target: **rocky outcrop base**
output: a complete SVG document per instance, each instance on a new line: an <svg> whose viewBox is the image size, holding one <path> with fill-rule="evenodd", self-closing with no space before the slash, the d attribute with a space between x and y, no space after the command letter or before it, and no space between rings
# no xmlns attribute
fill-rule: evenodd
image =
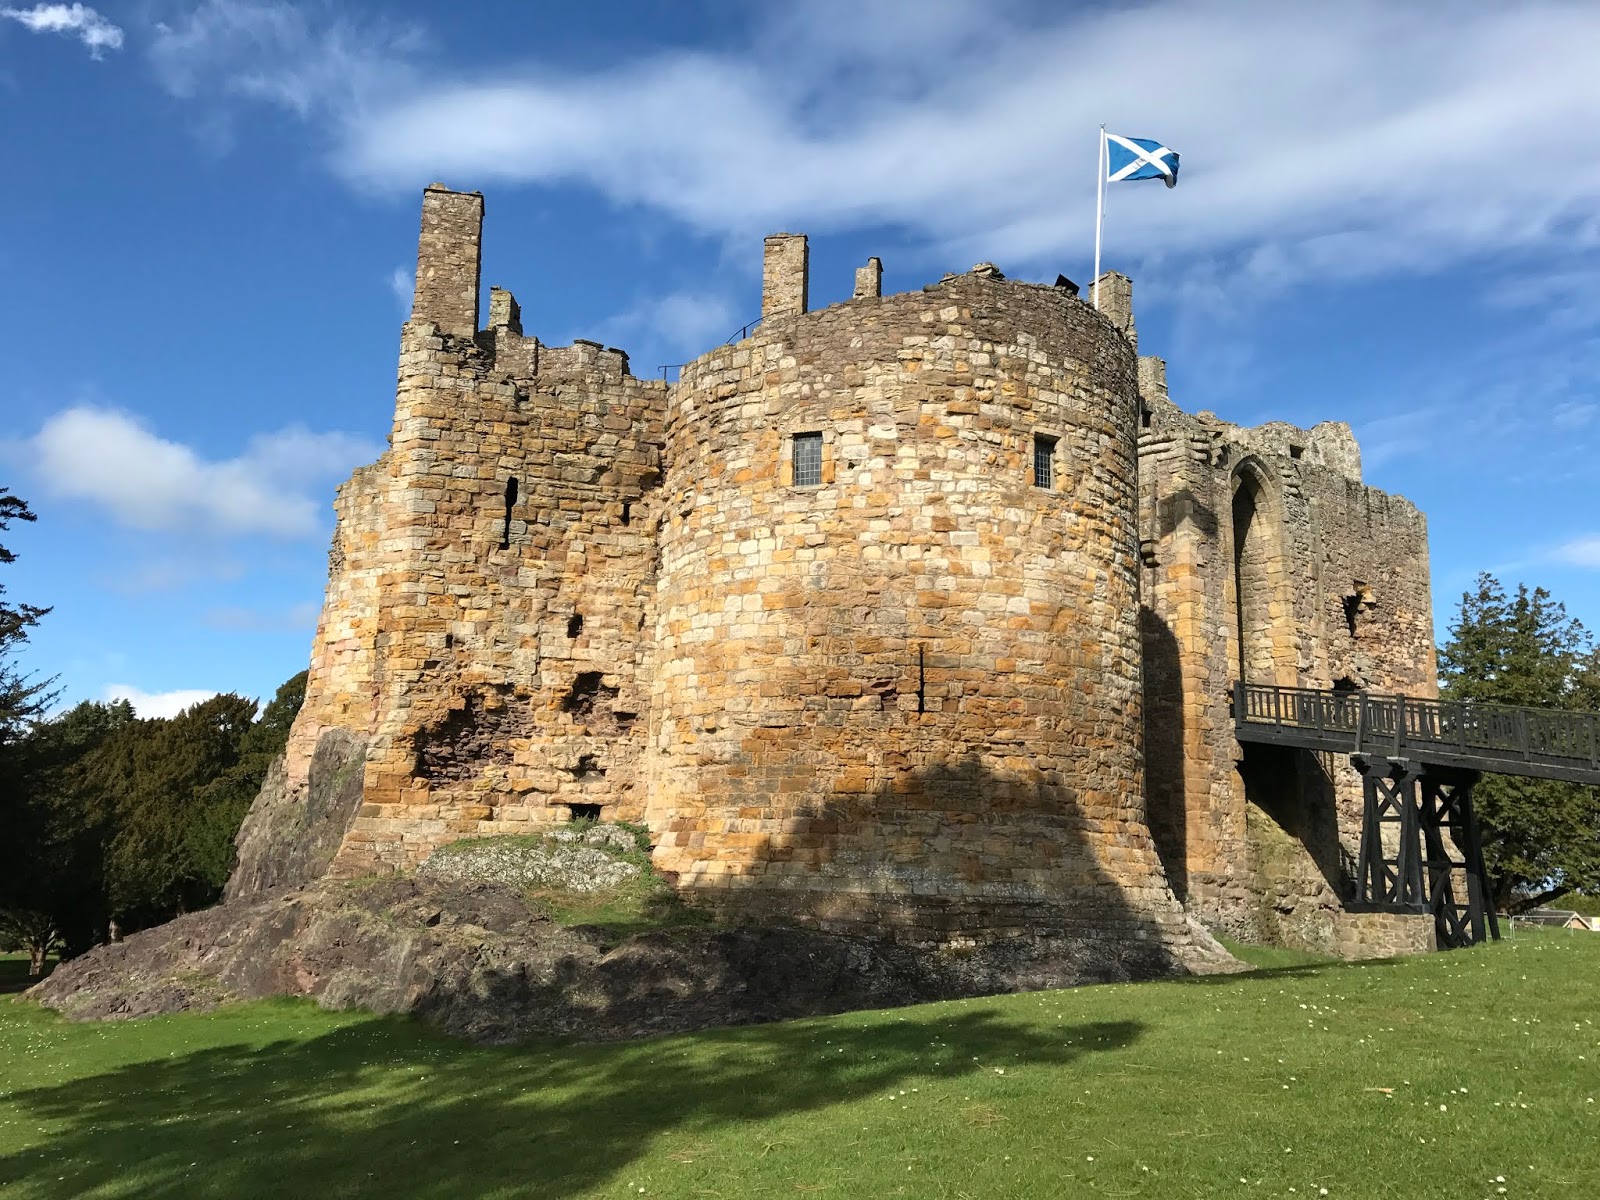
<svg viewBox="0 0 1600 1200"><path fill-rule="evenodd" d="M321 881L306 887L279 889L186 916L64 964L28 995L74 1019L110 1019L214 1008L229 1001L280 995L314 997L324 1008L414 1014L448 1033L488 1044L547 1037L606 1040L1018 990L1189 973L1160 943L1061 937L1011 939L958 952L923 949L798 928L687 926L616 940L599 928L562 927L514 887L476 880L392 878L363 882Z"/></svg>

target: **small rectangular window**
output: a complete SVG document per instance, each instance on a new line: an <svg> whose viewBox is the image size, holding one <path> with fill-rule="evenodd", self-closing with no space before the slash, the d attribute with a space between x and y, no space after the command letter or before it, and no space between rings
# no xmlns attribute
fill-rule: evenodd
<svg viewBox="0 0 1600 1200"><path fill-rule="evenodd" d="M798 487L817 486L822 482L822 433L796 433L793 438L793 484Z"/></svg>
<svg viewBox="0 0 1600 1200"><path fill-rule="evenodd" d="M1033 468L1034 486L1047 489L1053 489L1055 485L1054 476L1054 458L1057 439L1043 435L1035 435L1033 443Z"/></svg>

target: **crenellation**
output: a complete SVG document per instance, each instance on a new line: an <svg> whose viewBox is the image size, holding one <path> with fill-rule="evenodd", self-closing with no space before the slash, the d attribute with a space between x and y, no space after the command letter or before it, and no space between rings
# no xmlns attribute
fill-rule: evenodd
<svg viewBox="0 0 1600 1200"><path fill-rule="evenodd" d="M1163 359L1138 355L1130 281L1102 275L1099 311L1068 287L1012 281L990 262L910 293L882 296L880 259L857 269L853 301L809 312L806 237L775 234L763 244L762 321L750 336L686 363L675 382L634 378L625 352L583 338L556 348L525 332L511 291L491 288L487 328L476 329L482 197L432 186L423 195L416 306L402 333L391 449L340 489L327 597L285 769L300 788L317 745L334 730L363 747L362 798L331 868L341 875L410 869L451 839L543 828L581 813L646 824L657 864L688 897L721 911L952 946L1039 935L1066 938L1117 960L1136 945L1148 971L1220 955L1199 924L1358 953L1415 940L1409 927L1345 914L1338 864L1353 844L1356 786L1346 765L1312 757L1269 763L1234 740L1228 690L1234 678L1433 693L1425 521L1409 503L1366 487L1348 425L1238 427L1172 402Z"/></svg>

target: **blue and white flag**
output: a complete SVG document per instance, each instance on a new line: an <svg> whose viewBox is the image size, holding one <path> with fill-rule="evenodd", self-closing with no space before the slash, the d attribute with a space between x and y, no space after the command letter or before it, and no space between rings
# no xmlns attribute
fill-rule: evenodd
<svg viewBox="0 0 1600 1200"><path fill-rule="evenodd" d="M1179 154L1154 140L1121 136L1105 133L1107 160L1107 182L1113 182L1161 178L1169 188L1175 186L1179 167Z"/></svg>

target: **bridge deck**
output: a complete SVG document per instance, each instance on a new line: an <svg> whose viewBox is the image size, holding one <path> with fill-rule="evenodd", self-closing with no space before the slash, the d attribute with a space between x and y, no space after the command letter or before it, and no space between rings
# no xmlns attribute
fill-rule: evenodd
<svg viewBox="0 0 1600 1200"><path fill-rule="evenodd" d="M1240 741L1287 745L1334 753L1379 755L1440 766L1600 785L1600 714L1503 705L1237 683L1234 690L1235 730Z"/></svg>

